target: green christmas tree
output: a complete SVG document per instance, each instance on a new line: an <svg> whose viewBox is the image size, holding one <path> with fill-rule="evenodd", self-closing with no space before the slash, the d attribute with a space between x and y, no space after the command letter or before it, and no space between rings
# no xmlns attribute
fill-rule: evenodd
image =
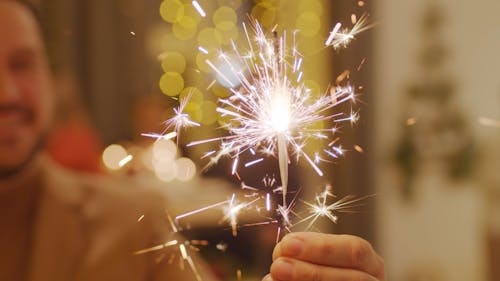
<svg viewBox="0 0 500 281"><path fill-rule="evenodd" d="M466 118L456 103L455 96L456 87L447 65L450 55L450 51L442 42L442 32L444 21L443 9L437 4L433 2L425 11L421 27L422 38L421 42L422 48L418 57L420 63L419 68L419 78L407 87L407 103L403 133L396 154L396 159L404 178L402 193L405 199L411 199L414 189L414 180L419 168L430 163L442 165L450 179L457 180L462 179L471 175L474 156L474 142Z"/></svg>

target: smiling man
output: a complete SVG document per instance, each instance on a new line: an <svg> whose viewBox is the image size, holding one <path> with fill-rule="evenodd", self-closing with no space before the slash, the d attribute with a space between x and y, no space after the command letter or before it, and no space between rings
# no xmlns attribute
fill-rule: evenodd
<svg viewBox="0 0 500 281"><path fill-rule="evenodd" d="M102 178L92 178L67 172L48 161L42 152L45 138L51 124L53 94L50 70L36 14L29 4L20 0L0 0L0 280L19 281L23 280L38 281L105 280L138 281L152 280L179 281L197 280L189 270L181 271L178 266L166 264L168 259L158 260L158 255L152 253L134 257L133 252L177 238L162 222L163 214L156 214L165 208L165 200L155 190L133 187ZM356 237L311 233L296 233L285 237L276 247L270 272L264 279L278 281L324 281L331 280L348 281L352 280L385 281L383 262L368 242ZM196 261L204 281L215 280L202 262ZM143 215L145 219L138 223L136 219Z"/></svg>

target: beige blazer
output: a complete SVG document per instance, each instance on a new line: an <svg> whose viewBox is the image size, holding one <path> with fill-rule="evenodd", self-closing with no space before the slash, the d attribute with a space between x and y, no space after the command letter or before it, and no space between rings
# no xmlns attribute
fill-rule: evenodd
<svg viewBox="0 0 500 281"><path fill-rule="evenodd" d="M28 270L29 281L88 281L113 280L126 281L161 280L169 281L184 280L197 280L187 264L181 271L178 247L169 248L158 252L141 255L132 255L135 251L163 243L174 238L174 234L170 232L163 211L165 200L159 193L151 189L120 183L107 179L98 179L87 176L78 176L49 163L44 167L43 180L44 184L34 229L31 259ZM195 263L204 281L215 280L213 276L208 273L206 265L197 259ZM144 220L138 222L138 218L144 214Z"/></svg>

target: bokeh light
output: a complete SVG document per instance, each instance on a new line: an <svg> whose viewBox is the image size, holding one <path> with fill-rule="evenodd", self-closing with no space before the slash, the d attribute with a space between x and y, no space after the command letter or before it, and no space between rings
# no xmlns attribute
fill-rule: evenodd
<svg viewBox="0 0 500 281"><path fill-rule="evenodd" d="M298 6L299 7L298 10L302 12L310 12L319 16L321 16L323 13L323 6L321 2L322 1L314 0L301 0Z"/></svg>
<svg viewBox="0 0 500 281"><path fill-rule="evenodd" d="M175 143L171 140L161 139L159 139L154 143L152 152L153 154L153 159L154 161L163 162L173 162L177 154L177 147Z"/></svg>
<svg viewBox="0 0 500 281"><path fill-rule="evenodd" d="M257 19L262 26L266 28L272 28L275 23L276 19L276 8L268 3L260 3L258 4L252 8L251 14L252 18L253 18Z"/></svg>
<svg viewBox="0 0 500 281"><path fill-rule="evenodd" d="M179 95L179 94L184 87L184 80L182 76L178 73L176 72L167 72L161 77L159 85L161 90L165 95L173 97Z"/></svg>
<svg viewBox="0 0 500 281"><path fill-rule="evenodd" d="M301 13L297 19L296 24L296 28L300 31L300 35L311 37L317 35L321 27L321 22L319 16L314 13L310 12L304 12L306 13Z"/></svg>
<svg viewBox="0 0 500 281"><path fill-rule="evenodd" d="M202 102L204 101L204 97L203 94L198 88L194 87L185 87L187 88L183 89L179 97L180 101L181 101L189 97L189 100L184 108L188 112L192 111L197 110L201 107Z"/></svg>
<svg viewBox="0 0 500 281"><path fill-rule="evenodd" d="M182 157L184 158L180 158L175 161L176 167L176 179L180 180L181 181L188 181L193 179L196 174L196 167L194 163L191 159Z"/></svg>
<svg viewBox="0 0 500 281"><path fill-rule="evenodd" d="M172 29L173 32L176 37L177 38L181 40L187 40L191 39L196 35L198 28L198 22L193 18L189 16L184 16L180 21L173 24Z"/></svg>
<svg viewBox="0 0 500 281"><path fill-rule="evenodd" d="M204 48L210 51L212 50L219 49L221 40L220 36L216 30L215 28L210 27L202 29L198 34L197 39L198 44Z"/></svg>
<svg viewBox="0 0 500 281"><path fill-rule="evenodd" d="M128 156L128 154L126 150L123 146L117 144L113 144L109 146L103 151L102 158L102 160L106 168L110 169L111 170L118 170L122 167L119 163Z"/></svg>
<svg viewBox="0 0 500 281"><path fill-rule="evenodd" d="M179 52L165 52L162 56L162 60L161 65L164 72L173 72L182 73L185 71L186 67L186 60L183 54Z"/></svg>
<svg viewBox="0 0 500 281"><path fill-rule="evenodd" d="M238 23L237 22L237 14L235 10L231 8L226 6L222 6L215 11L212 18L214 25L216 26L224 22L231 22L234 24Z"/></svg>
<svg viewBox="0 0 500 281"><path fill-rule="evenodd" d="M165 0L161 3L160 8L160 14L163 20L170 23L175 23L180 21L184 16L184 7L183 3L179 0Z"/></svg>

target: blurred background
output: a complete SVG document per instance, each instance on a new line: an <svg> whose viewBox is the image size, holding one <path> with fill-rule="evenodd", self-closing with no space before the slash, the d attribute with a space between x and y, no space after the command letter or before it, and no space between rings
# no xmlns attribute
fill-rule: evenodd
<svg viewBox="0 0 500 281"><path fill-rule="evenodd" d="M355 214L339 214L339 222L334 225L327 221L319 227L324 231L359 235L372 242L385 259L389 280L405 281L500 280L500 100L500 57L496 53L500 45L498 1L432 0L425 1L353 0L199 0L208 15L202 19L188 0L39 0L43 13L60 103L54 132L49 141L49 152L56 160L70 168L91 173L108 173L117 177L134 179L145 185L159 185L173 199L169 211L175 215L226 199L240 188L240 180L231 176L229 164L224 162L202 173L206 160L199 160L203 153L214 148L209 145L186 149L184 145L190 141L215 137L221 120L215 111L218 97L228 97L228 90L218 83L211 85L214 75L204 62L207 57L196 49L201 45L212 49L227 48L231 40L246 40L240 26L250 15L260 21L265 28L278 27L278 31L299 29L297 43L304 56L304 84L315 93L325 92L347 69L349 80L359 89L361 120L356 126L343 128L341 137L348 156L324 168L327 174L321 179L304 164L291 168L291 186L305 198L310 198L330 182L336 195L377 195L364 201ZM258 279L268 268L276 234L276 226L254 227L240 230L237 239L219 225L216 212L214 220L203 217L188 222L195 229L186 236L223 243L217 251L202 250L225 280L237 280L237 270L242 270L243 280ZM154 141L141 133L162 133L165 129L163 122L173 115L173 108L190 92L192 96L185 109L202 127L182 132L179 146L170 141ZM347 49L323 48L325 39L337 21L350 27L353 15L367 14L375 27L359 35ZM268 165L242 171L241 177L246 183L258 186L265 174L277 175L276 162Z"/></svg>

